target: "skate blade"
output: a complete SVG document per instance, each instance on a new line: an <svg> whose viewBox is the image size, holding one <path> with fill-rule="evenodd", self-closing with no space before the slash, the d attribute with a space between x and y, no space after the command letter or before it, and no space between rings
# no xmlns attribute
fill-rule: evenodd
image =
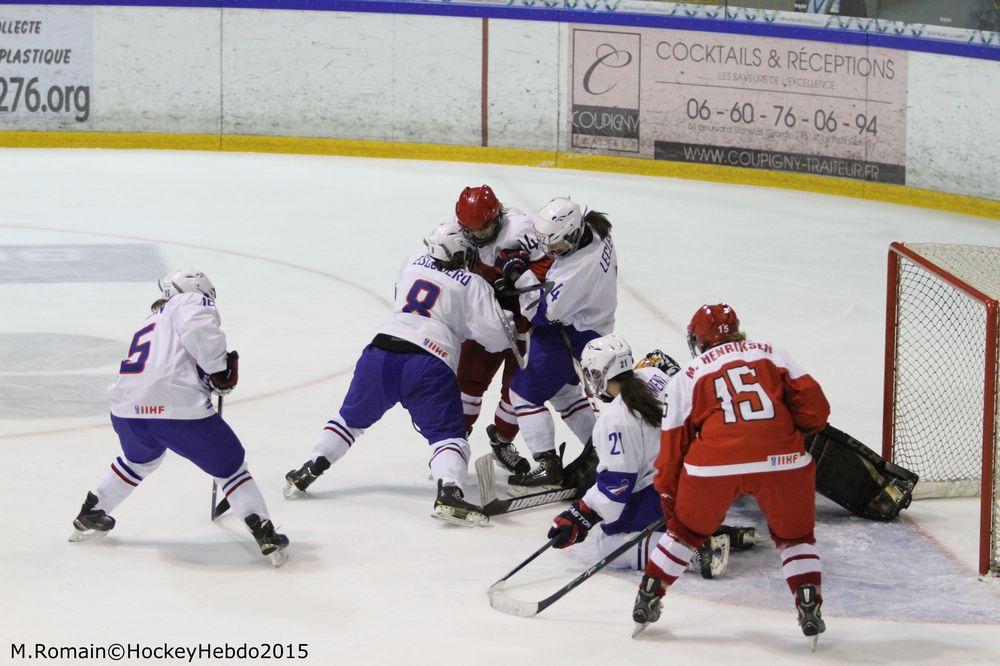
<svg viewBox="0 0 1000 666"><path fill-rule="evenodd" d="M99 540L105 538L109 533L109 531L85 530L83 531L74 529L68 539L69 542L74 543Z"/></svg>
<svg viewBox="0 0 1000 666"><path fill-rule="evenodd" d="M283 492L284 496L287 500L291 500L300 498L306 494L305 491L300 490L295 486L291 483L286 481L286 483Z"/></svg>
<svg viewBox="0 0 1000 666"><path fill-rule="evenodd" d="M651 623L641 623L635 622L631 637L635 638L648 628Z"/></svg>
<svg viewBox="0 0 1000 666"><path fill-rule="evenodd" d="M470 513L467 518L461 518L455 515L454 510L450 507L443 506L434 508L431 517L441 521L466 527L486 527L489 523L489 518L483 514Z"/></svg>
<svg viewBox="0 0 1000 666"><path fill-rule="evenodd" d="M274 567L277 568L283 565L288 559L288 553L283 549L274 552L266 556L271 562Z"/></svg>
<svg viewBox="0 0 1000 666"><path fill-rule="evenodd" d="M809 641L810 647L811 652L815 652L818 639L818 635L808 637Z"/></svg>

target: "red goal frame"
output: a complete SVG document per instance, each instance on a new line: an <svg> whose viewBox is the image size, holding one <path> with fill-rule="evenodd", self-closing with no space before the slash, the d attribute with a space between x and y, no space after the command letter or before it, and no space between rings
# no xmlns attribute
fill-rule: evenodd
<svg viewBox="0 0 1000 666"><path fill-rule="evenodd" d="M903 257L932 274L942 281L982 304L986 311L986 332L981 489L979 574L986 575L989 571L993 502L994 445L997 402L998 302L900 243L892 242L888 254L888 279L887 283L883 421L883 458L893 460L893 435L897 346L897 303L899 272L899 258Z"/></svg>

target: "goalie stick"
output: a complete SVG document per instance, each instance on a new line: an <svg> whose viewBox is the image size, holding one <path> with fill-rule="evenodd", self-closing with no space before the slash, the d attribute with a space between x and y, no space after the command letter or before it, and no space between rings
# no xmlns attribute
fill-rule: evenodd
<svg viewBox="0 0 1000 666"><path fill-rule="evenodd" d="M662 517L643 530L634 537L597 562L564 586L552 594L539 601L533 602L522 601L514 599L505 594L505 581L521 567L496 582L488 589L488 596L492 608L504 613L521 617L532 617L543 611L633 547L640 541L665 524L666 519ZM542 552L538 551L529 561Z"/></svg>
<svg viewBox="0 0 1000 666"><path fill-rule="evenodd" d="M579 491L575 488L561 488L524 495L507 499L500 499L497 495L493 458L491 454L485 454L476 460L475 465L478 485L480 490L480 499L483 509L487 516L493 516L561 501L573 499Z"/></svg>
<svg viewBox="0 0 1000 666"><path fill-rule="evenodd" d="M480 492L480 502L485 514L490 517L524 509L575 499L581 493L577 487L567 487L533 493L505 499L498 498L497 494L493 458L492 454L485 454L476 460L475 465L478 485ZM577 462L575 460L567 466L568 470ZM562 444L559 457L566 446Z"/></svg>

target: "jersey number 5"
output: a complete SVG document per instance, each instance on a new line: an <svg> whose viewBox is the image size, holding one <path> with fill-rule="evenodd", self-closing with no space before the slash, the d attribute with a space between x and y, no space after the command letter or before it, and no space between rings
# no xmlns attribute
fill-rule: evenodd
<svg viewBox="0 0 1000 666"><path fill-rule="evenodd" d="M768 395L756 380L756 370L744 365L728 369L724 375L715 379L714 384L716 394L724 414L724 422L728 424L737 423L740 418L745 421L766 420L773 418L775 414L773 403ZM734 396L738 397L742 394L746 396L741 399L734 401ZM736 404L739 409L739 419L736 413ZM746 383L748 377L751 383ZM729 381L727 386L727 376Z"/></svg>
<svg viewBox="0 0 1000 666"><path fill-rule="evenodd" d="M402 308L402 312L407 313L414 313L426 317L431 317L430 311L434 306L440 295L441 291L439 286L431 282L424 280L416 280L411 287L405 297L406 305Z"/></svg>
<svg viewBox="0 0 1000 666"><path fill-rule="evenodd" d="M155 329L155 323L150 325L136 332L132 340L128 356L120 365L120 374L138 374L143 372L150 352L151 345L150 341L140 343L141 338L150 333ZM138 355L135 361L131 361L132 357Z"/></svg>

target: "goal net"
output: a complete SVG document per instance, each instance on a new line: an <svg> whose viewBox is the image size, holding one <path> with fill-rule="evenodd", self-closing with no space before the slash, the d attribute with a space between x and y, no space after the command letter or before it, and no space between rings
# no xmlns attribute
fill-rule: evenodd
<svg viewBox="0 0 1000 666"><path fill-rule="evenodd" d="M891 244L888 275L883 456L919 474L915 498L981 495L980 573L1000 573L1000 474L998 470L998 404L997 399L998 315L997 302L1000 297L1000 247L938 244Z"/></svg>

